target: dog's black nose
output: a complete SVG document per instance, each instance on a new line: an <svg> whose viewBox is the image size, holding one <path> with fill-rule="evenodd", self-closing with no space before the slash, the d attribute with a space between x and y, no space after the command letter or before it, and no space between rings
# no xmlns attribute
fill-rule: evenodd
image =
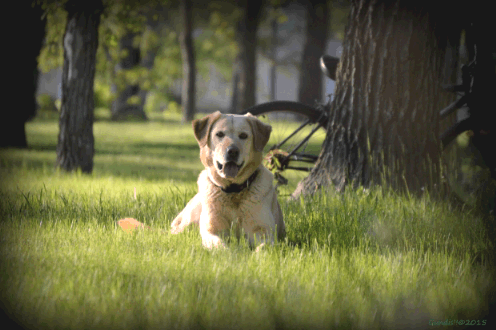
<svg viewBox="0 0 496 330"><path fill-rule="evenodd" d="M226 157L226 162L232 161L236 162L238 158L239 154L239 148L234 145L232 145L227 148Z"/></svg>

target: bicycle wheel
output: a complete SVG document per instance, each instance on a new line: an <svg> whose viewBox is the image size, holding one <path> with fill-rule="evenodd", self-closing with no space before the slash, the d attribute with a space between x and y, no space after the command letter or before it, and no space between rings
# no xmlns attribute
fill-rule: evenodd
<svg viewBox="0 0 496 330"><path fill-rule="evenodd" d="M309 174L316 161L326 134L326 129L328 118L324 111L298 102L286 101L275 101L258 105L248 109L242 114L250 113L266 123L272 126L272 132L269 141L264 149L264 165L275 174L275 185L279 195L288 196L294 191L298 183Z"/></svg>

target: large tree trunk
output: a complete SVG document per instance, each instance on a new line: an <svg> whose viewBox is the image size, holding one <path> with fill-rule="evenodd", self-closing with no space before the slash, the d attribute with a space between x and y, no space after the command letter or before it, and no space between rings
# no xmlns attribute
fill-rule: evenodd
<svg viewBox="0 0 496 330"><path fill-rule="evenodd" d="M37 67L38 63L37 58L41 49L45 35L46 19L42 19L43 11L40 5L31 6L31 2L25 1L22 10L18 10L19 16L16 21L29 25L30 29L19 29L19 40L22 40L16 48L15 55L13 55L17 79L22 83L22 87L18 91L22 93L20 97L15 97L14 107L6 111L3 118L0 122L0 147L12 147L27 148L27 143L25 129L25 123L36 114L36 93L39 73Z"/></svg>
<svg viewBox="0 0 496 330"><path fill-rule="evenodd" d="M319 63L319 58L325 53L327 37L328 23L328 13L327 2L322 2L318 0L307 0L305 3L307 8L306 29L306 40L302 57L300 73L299 88L298 98L300 102L313 106L322 99L322 92L323 86L322 75Z"/></svg>
<svg viewBox="0 0 496 330"><path fill-rule="evenodd" d="M307 178L300 183L293 195L312 193L319 187L333 184L339 191L352 182L356 185L368 185L372 183L384 183L401 190L406 188L413 192L420 192L439 183L440 169L439 111L453 100L453 96L442 89L445 49L449 26L445 21L441 22L442 14L427 2L395 1L378 1L361 0L352 3L349 21L344 42L344 49L337 75L336 96L331 106L326 138L320 155L315 167Z"/></svg>
<svg viewBox="0 0 496 330"><path fill-rule="evenodd" d="M68 12L66 30L64 36L64 61L62 81L62 100L59 124L60 130L58 138L56 166L68 171L73 171L80 167L83 173L91 173L93 166L94 145L93 126L94 106L93 93L96 58L96 52L98 45L98 29L100 21L100 15L103 9L102 0L95 0L84 2L76 0L71 0L65 5Z"/></svg>
<svg viewBox="0 0 496 330"><path fill-rule="evenodd" d="M262 3L261 1L253 1L243 0L240 5L244 11L243 15L238 25L238 37L240 60L240 75L238 87L239 88L238 101L236 112L239 112L256 104L256 56L257 34L257 29L261 15Z"/></svg>
<svg viewBox="0 0 496 330"><path fill-rule="evenodd" d="M180 4L180 12L183 22L183 27L180 36L180 42L182 58L183 74L182 90L181 95L182 115L183 113L182 120L183 123L191 121L194 119L195 109L196 87L195 82L196 74L196 70L192 36L192 5L191 0L183 0Z"/></svg>
<svg viewBox="0 0 496 330"><path fill-rule="evenodd" d="M111 113L111 120L124 120L130 117L146 120L147 118L141 103L130 103L129 99L134 96L140 96L140 88L138 83L134 84L114 87L114 89L117 93L116 99L112 102ZM141 57L139 48L134 46L134 40L136 33L128 32L120 39L120 47L121 51L126 51L126 56L120 60L119 64L115 67L117 72L123 70L129 70L139 65Z"/></svg>

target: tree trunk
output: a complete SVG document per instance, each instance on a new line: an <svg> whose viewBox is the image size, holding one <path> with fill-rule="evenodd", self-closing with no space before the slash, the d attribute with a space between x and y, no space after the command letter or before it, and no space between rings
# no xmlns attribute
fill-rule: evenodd
<svg viewBox="0 0 496 330"><path fill-rule="evenodd" d="M234 61L232 72L233 72L232 83L232 95L231 100L230 113L236 113L238 112L239 102L239 92L240 68L241 64L240 63L241 59L240 58L240 54L238 54Z"/></svg>
<svg viewBox="0 0 496 330"><path fill-rule="evenodd" d="M132 85L118 86L113 90L116 90L118 94L116 98L112 103L111 112L111 120L124 120L130 117L147 120L147 117L142 106L141 107L142 102L138 103L130 103L129 99L134 96L140 96L140 88L138 83ZM132 69L140 64L140 49L133 44L136 33L128 32L120 39L120 47L121 51L126 51L127 55L123 58L122 58L117 66L116 71Z"/></svg>
<svg viewBox="0 0 496 330"><path fill-rule="evenodd" d="M315 192L317 188L333 184L338 191L350 183L367 186L371 183L385 183L399 190L406 189L412 192L420 192L439 183L440 169L439 111L453 100L453 96L442 89L445 50L449 25L439 24L443 14L428 2L392 1L376 1L363 0L353 2L344 42L344 49L337 75L336 95L330 109L330 118L326 136L321 153L315 167L307 178L300 182L293 196Z"/></svg>
<svg viewBox="0 0 496 330"><path fill-rule="evenodd" d="M307 13L306 26L306 41L302 57L300 73L299 90L298 97L299 101L312 106L321 101L323 92L322 91L323 87L322 74L319 64L319 59L325 53L327 37L328 23L328 13L327 2L322 2L318 0L306 0Z"/></svg>
<svg viewBox="0 0 496 330"><path fill-rule="evenodd" d="M180 36L180 42L182 58L183 74L182 90L181 94L182 118L182 123L193 121L195 112L196 84L195 86L196 71L192 35L192 13L193 9L191 0L183 0L180 4L180 12L183 22L183 27Z"/></svg>
<svg viewBox="0 0 496 330"><path fill-rule="evenodd" d="M83 3L76 0L71 0L65 5L68 12L66 30L64 36L64 61L62 81L62 100L59 124L60 130L58 138L56 166L68 171L73 171L80 167L83 173L91 173L93 166L94 145L93 126L93 115L94 107L93 92L96 58L96 52L98 45L98 29L100 21L100 15L103 9L103 5L101 0L88 1Z"/></svg>
<svg viewBox="0 0 496 330"><path fill-rule="evenodd" d="M153 69L154 63L155 58L157 53L157 49L152 49L154 50L148 50L144 56L142 56L140 65L145 68L150 72ZM145 89L141 88L139 92L140 100L140 106L146 116L146 114L144 111L147 97L148 95L148 89ZM152 28L150 25L148 28Z"/></svg>
<svg viewBox="0 0 496 330"><path fill-rule="evenodd" d="M240 79L238 87L239 89L239 100L236 113L246 109L256 104L256 56L257 34L257 29L261 15L262 3L259 1L253 1L243 0L241 6L244 10L243 15L238 25L238 37L240 60Z"/></svg>
<svg viewBox="0 0 496 330"><path fill-rule="evenodd" d="M277 97L277 48L278 44L277 33L277 19L273 18L271 25L272 30L271 43L271 61L270 84L270 101L275 101Z"/></svg>
<svg viewBox="0 0 496 330"><path fill-rule="evenodd" d="M16 54L22 54L22 56L13 56L17 79L21 82L23 87L20 90L22 96L14 98L15 102L15 109L11 109L1 121L0 130L0 147L10 147L27 148L27 143L25 129L25 123L35 115L36 111L36 93L39 73L37 68L38 64L37 58L39 55L45 35L46 19L41 19L43 14L43 10L40 5L31 6L31 2L24 2L23 10L19 10L20 15L16 21L28 23L31 28L20 30L19 40L23 40L16 47Z"/></svg>

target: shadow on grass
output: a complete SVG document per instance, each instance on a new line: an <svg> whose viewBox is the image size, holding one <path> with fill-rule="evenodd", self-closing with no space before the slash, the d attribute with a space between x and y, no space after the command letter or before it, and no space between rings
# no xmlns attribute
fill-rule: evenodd
<svg viewBox="0 0 496 330"><path fill-rule="evenodd" d="M171 150L175 154L182 154L184 159L189 156L184 153L199 152L199 147L195 144L173 143L175 142L161 143L155 143L139 142L137 143L133 143L127 144L125 149L116 149L114 144L105 143L95 150L95 155L152 155L149 150L156 149L162 149L164 150L162 155L154 153L157 156L170 156L166 153ZM56 145L32 145L24 150L47 151L56 152Z"/></svg>
<svg viewBox="0 0 496 330"><path fill-rule="evenodd" d="M152 143L139 143L121 151L109 148L99 148L95 153L93 175L97 177L111 177L135 179L142 179L152 181L158 181L171 180L188 183L195 181L201 168L201 164L198 157L197 146L191 145L170 144L162 143L156 145ZM9 170L20 169L25 169L43 172L43 174L49 175L55 172L56 153L56 147L52 145L42 146L37 145L26 149L19 149L9 148L0 150L0 168ZM185 164L193 164L198 162L198 169L183 166ZM154 153L150 149L165 149Z"/></svg>

